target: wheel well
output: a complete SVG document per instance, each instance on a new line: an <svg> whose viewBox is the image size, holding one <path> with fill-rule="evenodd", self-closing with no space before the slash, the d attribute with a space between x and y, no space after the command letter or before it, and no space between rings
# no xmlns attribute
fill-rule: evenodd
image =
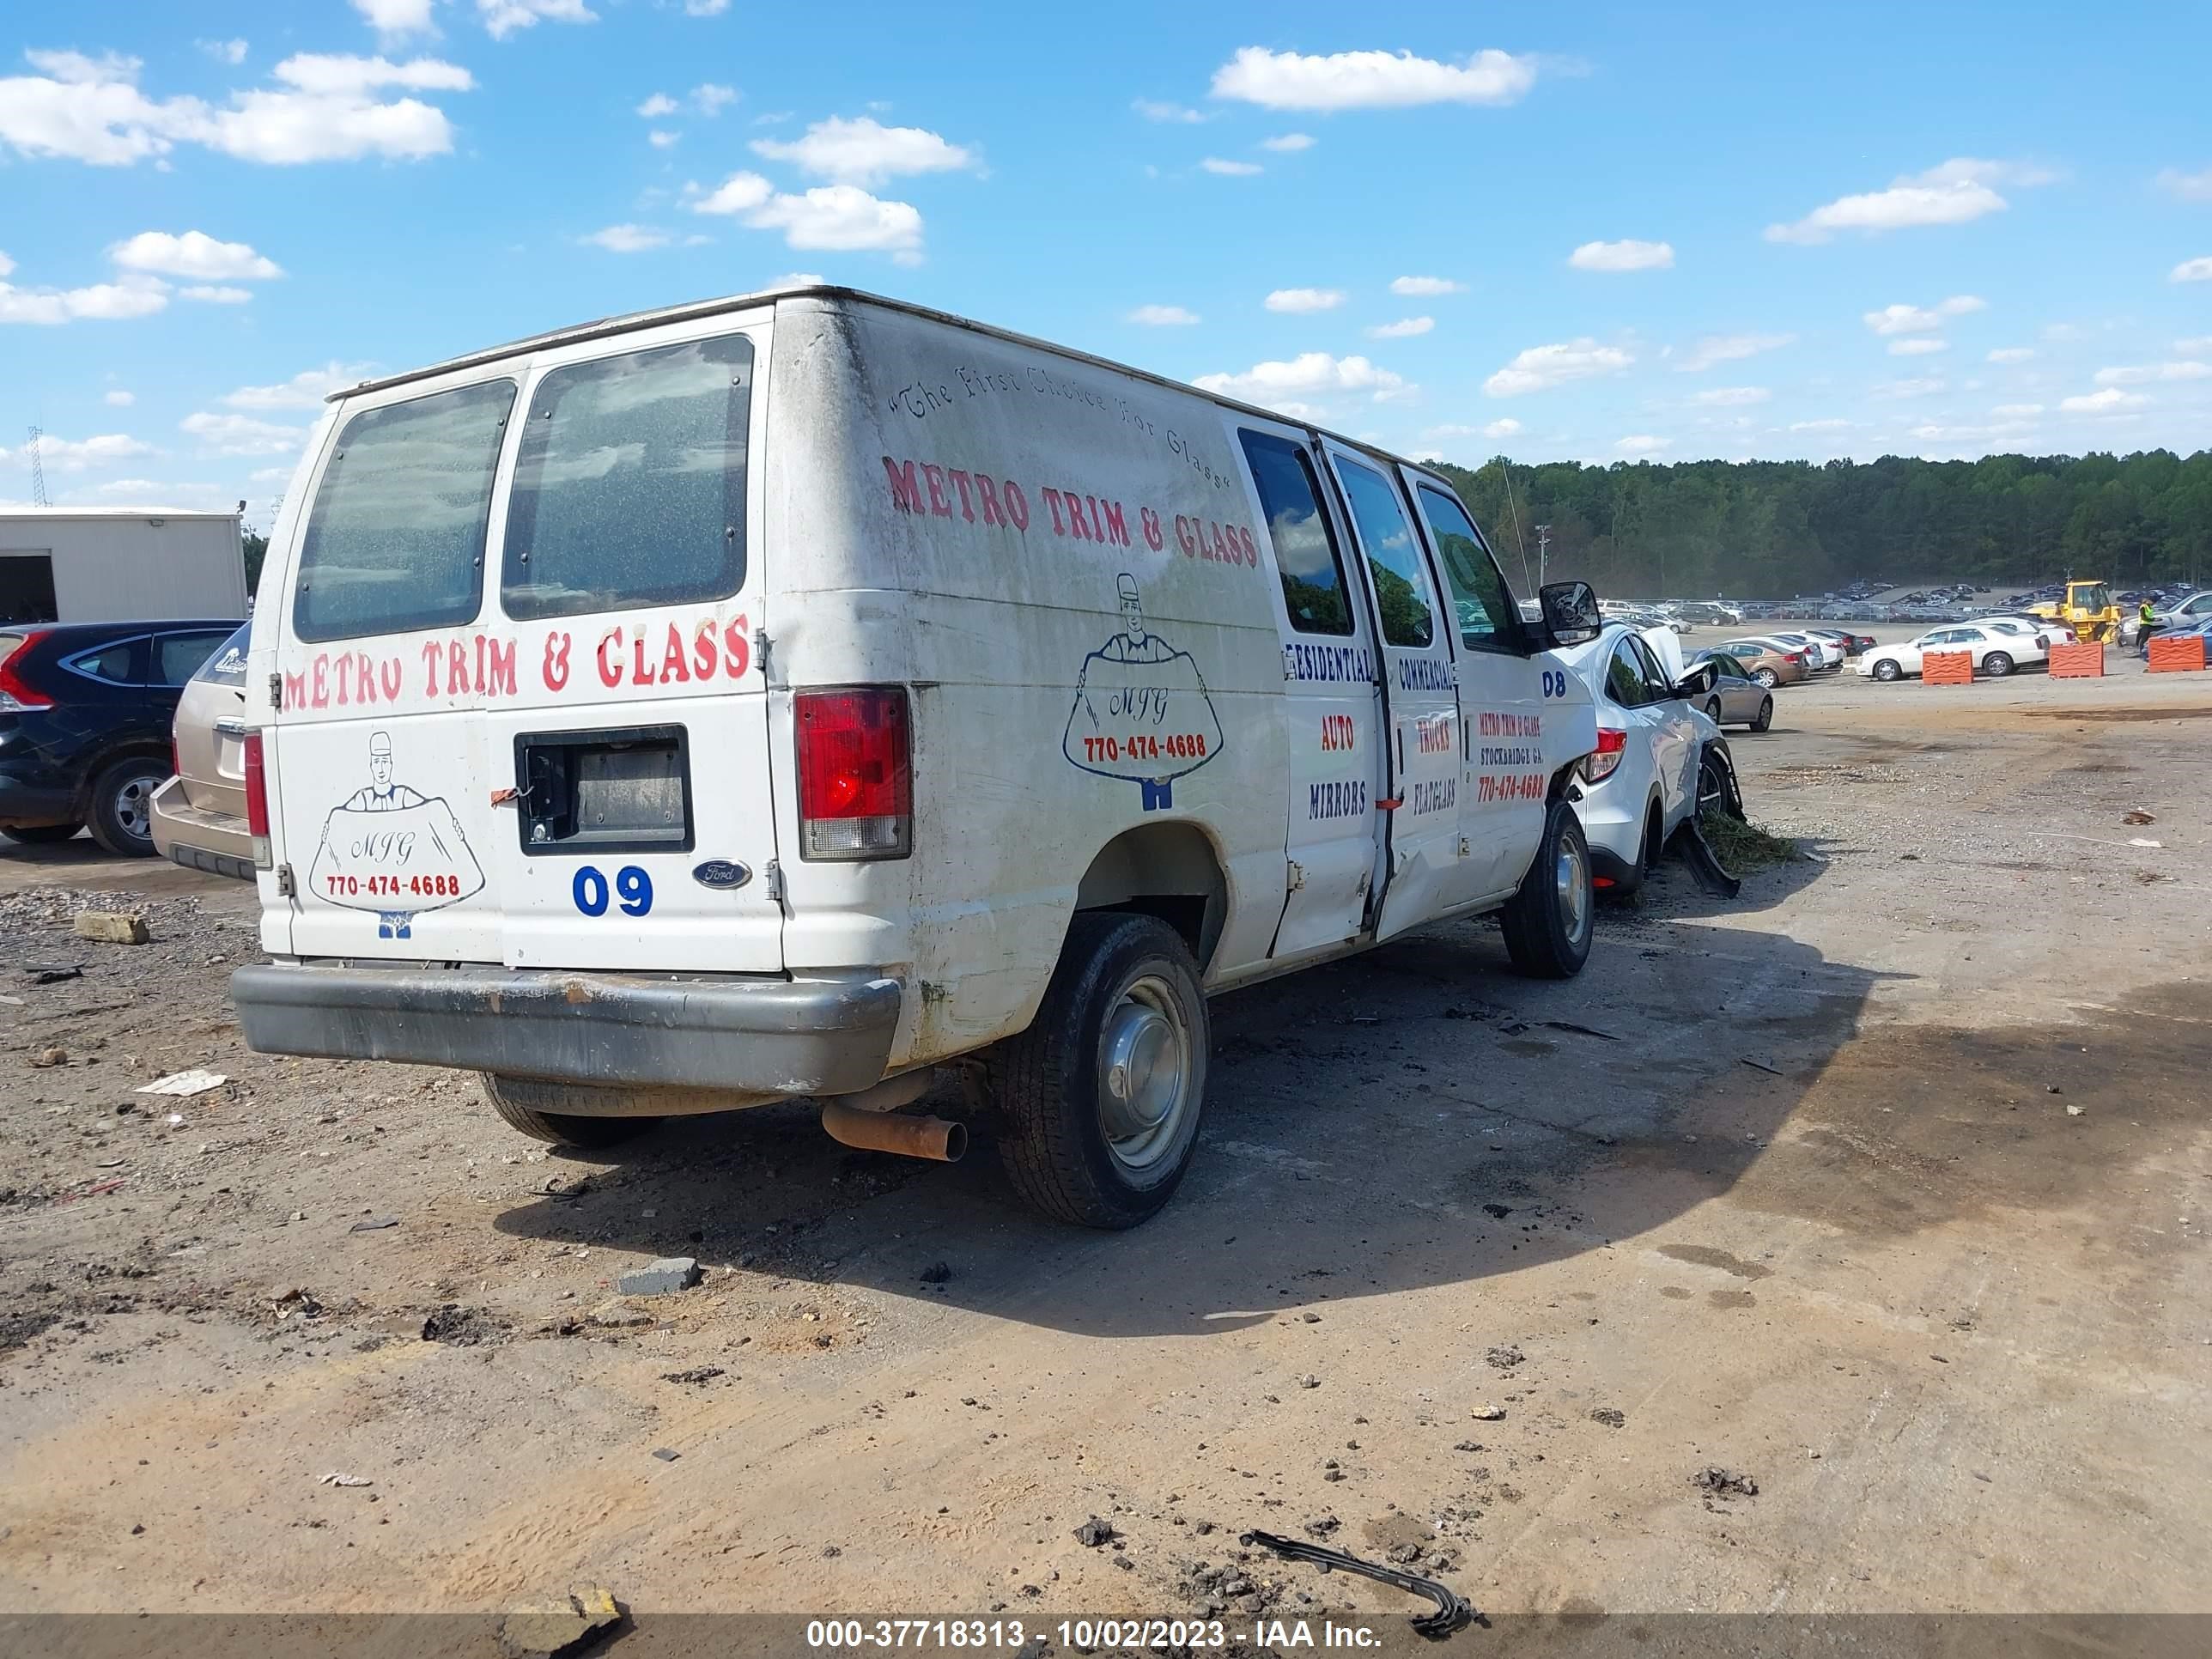
<svg viewBox="0 0 2212 1659"><path fill-rule="evenodd" d="M1079 910L1120 910L1155 916L1176 930L1191 949L1202 972L1219 939L1226 915L1226 878L1212 844L1202 831L1187 822L1143 826L1122 833L1100 850L1079 884L1076 904Z"/></svg>

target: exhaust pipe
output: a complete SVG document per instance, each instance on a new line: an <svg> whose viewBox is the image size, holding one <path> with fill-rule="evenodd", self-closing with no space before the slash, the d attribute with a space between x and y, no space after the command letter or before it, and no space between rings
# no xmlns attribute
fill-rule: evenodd
<svg viewBox="0 0 2212 1659"><path fill-rule="evenodd" d="M884 1111L870 1112L830 1099L821 1105L821 1125L829 1136L845 1146L947 1163L957 1162L966 1152L968 1137L965 1125L933 1116L907 1116Z"/></svg>

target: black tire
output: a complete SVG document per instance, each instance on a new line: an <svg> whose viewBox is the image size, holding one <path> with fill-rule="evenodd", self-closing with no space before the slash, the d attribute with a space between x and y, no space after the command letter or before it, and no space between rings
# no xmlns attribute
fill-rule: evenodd
<svg viewBox="0 0 2212 1659"><path fill-rule="evenodd" d="M1982 667L1984 672L1992 678L2002 678L2010 675L2014 670L2014 661L2009 654L2001 651L1990 653L1984 659Z"/></svg>
<svg viewBox="0 0 2212 1659"><path fill-rule="evenodd" d="M1771 668L1761 667L1754 672L1752 678L1765 689L1771 690L1779 684L1779 675Z"/></svg>
<svg viewBox="0 0 2212 1659"><path fill-rule="evenodd" d="M88 819L93 837L106 851L118 856L150 857L157 852L152 837L150 802L154 793L171 775L167 763L147 757L131 757L114 763L101 772L93 785Z"/></svg>
<svg viewBox="0 0 2212 1659"><path fill-rule="evenodd" d="M1576 976L1588 959L1594 927L1594 895L1586 836L1571 804L1562 799L1551 804L1538 850L1517 891L1499 913L1506 947L1516 970L1528 977L1563 979ZM1561 892L1561 886L1579 887L1579 895ZM1562 864L1578 868L1578 877Z"/></svg>
<svg viewBox="0 0 2212 1659"><path fill-rule="evenodd" d="M0 830L0 835L20 844L41 845L62 843L71 839L84 827L79 823L10 827Z"/></svg>
<svg viewBox="0 0 2212 1659"><path fill-rule="evenodd" d="M1097 911L1076 915L1037 1016L1026 1031L998 1045L986 1056L992 1096L1002 1122L999 1149L1008 1179L1024 1202L1054 1219L1099 1229L1126 1230L1148 1218L1168 1202L1193 1160L1204 1105L1211 1020L1196 964L1181 935L1154 916ZM1170 1102L1123 1103L1107 1085L1109 1039L1133 1030L1162 1044L1123 1074L1173 1088ZM1121 1111L1127 1133L1114 1138L1108 1114ZM1149 1127L1140 1121L1157 1104L1158 1115ZM1164 1053L1171 1071L1155 1062Z"/></svg>
<svg viewBox="0 0 2212 1659"><path fill-rule="evenodd" d="M588 1086L487 1073L481 1074L485 1094L499 1116L512 1127L538 1141L585 1149L599 1149L617 1145L645 1133L662 1121L659 1115L611 1116L556 1109L591 1104L611 1092Z"/></svg>
<svg viewBox="0 0 2212 1659"><path fill-rule="evenodd" d="M1751 724L1753 732L1765 732L1771 728L1774 708L1773 700L1771 696L1764 699L1757 715Z"/></svg>
<svg viewBox="0 0 2212 1659"><path fill-rule="evenodd" d="M1710 719L1717 725L1721 723L1723 716L1723 709L1721 701L1717 697L1708 701L1705 707L1705 711Z"/></svg>
<svg viewBox="0 0 2212 1659"><path fill-rule="evenodd" d="M1718 743L1708 744L1699 757L1695 816L1701 818L1706 811L1716 810L1736 821L1743 821L1745 815L1740 786L1729 754Z"/></svg>
<svg viewBox="0 0 2212 1659"><path fill-rule="evenodd" d="M1893 683L1903 678L1903 670L1894 659L1883 658L1877 660L1872 666L1872 678L1878 681L1885 683Z"/></svg>

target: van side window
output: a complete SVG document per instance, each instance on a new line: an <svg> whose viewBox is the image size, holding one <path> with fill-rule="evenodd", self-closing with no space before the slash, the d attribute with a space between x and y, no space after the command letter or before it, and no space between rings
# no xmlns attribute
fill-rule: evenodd
<svg viewBox="0 0 2212 1659"><path fill-rule="evenodd" d="M1239 436L1260 496L1292 629L1305 633L1349 636L1354 630L1340 560L1320 502L1318 482L1308 456L1297 445L1269 434L1240 428Z"/></svg>
<svg viewBox="0 0 2212 1659"><path fill-rule="evenodd" d="M1470 648L1513 647L1522 637L1518 612L1506 584L1463 508L1455 498L1425 483L1416 489L1420 506L1434 538L1439 562L1450 587L1462 641Z"/></svg>
<svg viewBox="0 0 2212 1659"><path fill-rule="evenodd" d="M622 355L550 371L532 392L515 469L505 545L502 593L507 615L518 620L728 598L744 584L746 447L755 353L744 336L731 336Z"/></svg>
<svg viewBox="0 0 2212 1659"><path fill-rule="evenodd" d="M1391 646L1420 647L1430 646L1434 639L1433 619L1420 553L1395 493L1382 475L1370 468L1340 457L1336 463L1374 580L1385 641Z"/></svg>
<svg viewBox="0 0 2212 1659"><path fill-rule="evenodd" d="M304 531L294 610L294 632L301 641L325 641L461 623L475 619L480 605L482 566L495 464L517 386L503 379L361 411L344 423L326 465Z"/></svg>

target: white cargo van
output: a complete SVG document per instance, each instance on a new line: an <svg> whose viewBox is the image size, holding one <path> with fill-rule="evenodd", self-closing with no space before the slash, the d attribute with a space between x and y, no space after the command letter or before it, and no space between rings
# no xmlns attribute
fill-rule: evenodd
<svg viewBox="0 0 2212 1659"><path fill-rule="evenodd" d="M1528 623L1463 506L1438 477L1359 443L1079 353L849 290L813 287L678 307L547 335L339 394L310 441L273 537L250 650L248 778L268 963L239 971L234 994L255 1048L477 1068L503 1117L544 1139L603 1146L663 1115L811 1097L840 1140L942 1157L964 1144L962 1125L904 1115L938 1066L965 1062L1024 1197L1069 1221L1127 1226L1164 1203L1193 1156L1207 1076L1208 994L1361 950L1435 919L1495 911L1524 972L1571 975L1589 948L1591 868L1567 794L1596 737L1589 692L1549 651L1596 629L1589 589L1560 583Z"/></svg>

